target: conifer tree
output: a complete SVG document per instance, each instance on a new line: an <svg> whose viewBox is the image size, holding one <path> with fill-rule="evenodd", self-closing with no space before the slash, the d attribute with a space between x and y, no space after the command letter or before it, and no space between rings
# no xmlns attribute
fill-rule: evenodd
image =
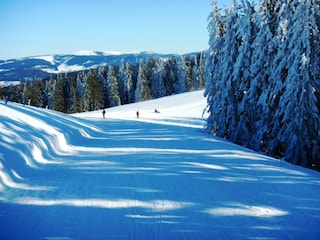
<svg viewBox="0 0 320 240"><path fill-rule="evenodd" d="M202 89L205 87L204 72L204 56L203 52L199 52L194 58L194 64L192 68L192 74L193 84L193 88L196 90Z"/></svg>
<svg viewBox="0 0 320 240"><path fill-rule="evenodd" d="M108 69L106 66L102 66L97 69L97 77L99 82L101 86L101 108L105 108L110 107L109 97L108 80L107 82Z"/></svg>
<svg viewBox="0 0 320 240"><path fill-rule="evenodd" d="M274 6L273 0L262 0L258 12L255 16L255 20L256 24L259 28L257 35L252 45L252 63L250 67L251 79L251 83L247 95L249 101L248 103L252 112L252 121L253 135L249 144L248 144L252 149L260 151L267 152L266 144L272 138L269 133L270 124L269 123L273 115L273 114L268 107L268 100L270 92L271 78L270 79L272 63L276 50L276 46L273 40L274 36L270 27L274 28L273 24L274 18L273 10Z"/></svg>
<svg viewBox="0 0 320 240"><path fill-rule="evenodd" d="M134 73L134 69L131 63L129 62L126 63L125 76L124 84L125 88L125 94L127 97L127 102L125 103L133 103L135 99L135 84Z"/></svg>
<svg viewBox="0 0 320 240"><path fill-rule="evenodd" d="M177 64L177 79L174 84L174 91L177 93L183 93L187 91L186 88L186 72L184 67L182 63L183 61L183 56L179 58L178 57Z"/></svg>
<svg viewBox="0 0 320 240"><path fill-rule="evenodd" d="M151 92L151 91L148 84L147 74L146 65L145 65L142 60L139 64L139 68L138 72L137 83L135 93L135 102L145 101L148 100L152 99Z"/></svg>
<svg viewBox="0 0 320 240"><path fill-rule="evenodd" d="M88 90L88 94L89 106L89 111L96 110L100 109L102 105L102 90L101 83L100 83L95 70L91 70L88 72L88 76L86 81Z"/></svg>
<svg viewBox="0 0 320 240"><path fill-rule="evenodd" d="M119 91L119 95L122 103L128 103L128 101L126 91L125 85L126 77L126 65L123 58L121 61L121 63L119 69L117 78L118 78Z"/></svg>
<svg viewBox="0 0 320 240"><path fill-rule="evenodd" d="M54 85L54 89L53 104L53 109L60 112L65 112L64 92L63 85L63 78L62 74L58 74L57 78Z"/></svg>
<svg viewBox="0 0 320 240"><path fill-rule="evenodd" d="M164 84L166 88L166 91L168 95L171 95L176 93L176 89L174 88L175 82L176 82L178 78L177 74L178 70L177 64L177 60L176 60L173 55L171 58L167 59L167 60L164 65Z"/></svg>
<svg viewBox="0 0 320 240"><path fill-rule="evenodd" d="M209 98L209 101L213 103L209 110L210 112L209 121L212 123L208 130L215 133L219 136L222 136L234 140L235 138L235 130L237 126L239 117L238 112L239 93L238 91L240 83L233 78L233 68L239 52L239 48L241 40L237 38L237 22L239 18L238 6L235 0L230 11L226 13L224 20L224 34L222 37L223 44L219 50L219 56L215 56L214 60L218 60L219 65L212 74L213 79L211 83L215 85L210 93L213 97L213 99ZM220 23L218 23L218 30L220 27Z"/></svg>
<svg viewBox="0 0 320 240"><path fill-rule="evenodd" d="M86 75L83 71L79 71L76 78L75 95L75 111L78 112L88 111L89 109L89 105L87 100L87 95L88 91L86 83Z"/></svg>
<svg viewBox="0 0 320 240"><path fill-rule="evenodd" d="M193 78L192 69L193 65L191 59L190 60L189 56L183 56L181 64L182 64L182 68L184 72L185 82L186 87L186 91L190 91L194 90L193 85Z"/></svg>
<svg viewBox="0 0 320 240"><path fill-rule="evenodd" d="M221 15L221 11L217 6L216 0L213 0L212 4L213 8L208 18L209 22L208 26L209 36L209 48L206 55L205 62L205 71L204 73L206 85L204 95L207 99L207 111L209 112L209 116L207 120L206 131L214 134L218 134L219 118L220 120L219 114L221 110L218 105L222 90L220 86L222 83L220 76L218 76L218 71L222 64L223 51L225 28L225 24L224 19Z"/></svg>
<svg viewBox="0 0 320 240"><path fill-rule="evenodd" d="M259 13L255 13L251 5L242 0L242 6L244 11L240 12L235 0L231 10L222 18L214 0L208 29L210 34L209 49L206 55L205 73L206 83L205 97L207 97L209 114L206 130L212 133L277 157L284 157L288 161L303 166L320 169L320 135L319 102L320 82L319 5L316 0L294 0L290 1L276 0L262 0L259 9Z"/></svg>
<svg viewBox="0 0 320 240"><path fill-rule="evenodd" d="M46 87L47 101L47 105L48 109L54 109L53 102L54 104L54 90L55 80L53 76L51 75L49 79L49 80L46 81Z"/></svg>
<svg viewBox="0 0 320 240"><path fill-rule="evenodd" d="M319 80L313 70L314 67L318 68L319 64L314 53L319 51L319 41L320 37L319 32L315 23L315 13L311 10L314 5L314 1L306 1L302 4L297 1L290 2L288 7L292 10L291 15L292 22L287 29L285 41L288 49L286 57L288 64L286 67L288 73L283 81L282 97L279 100L279 106L275 115L281 119L280 127L276 139L279 145L284 148L284 156L297 165L308 167L307 159L319 159L320 154L319 147L319 134L320 119L318 103L315 94L316 87Z"/></svg>
<svg viewBox="0 0 320 240"><path fill-rule="evenodd" d="M23 105L28 104L29 94L29 82L27 81L26 80L23 84L22 100L22 103L25 104Z"/></svg>
<svg viewBox="0 0 320 240"><path fill-rule="evenodd" d="M152 78L151 80L152 84L151 86L152 98L157 98L166 96L166 90L164 84L164 75L163 77L164 69L164 63L162 59L158 59L156 62L155 66L153 68Z"/></svg>
<svg viewBox="0 0 320 240"><path fill-rule="evenodd" d="M117 76L115 70L113 66L109 66L108 70L107 81L108 88L109 94L109 99L110 107L118 106L121 105L121 100L119 94L119 88Z"/></svg>
<svg viewBox="0 0 320 240"><path fill-rule="evenodd" d="M70 75L71 74L65 73L64 80L63 89L64 87L64 94L65 108L65 112L68 113L72 113L74 109L74 93L72 83L72 79Z"/></svg>
<svg viewBox="0 0 320 240"><path fill-rule="evenodd" d="M235 60L235 63L233 67L233 76L232 74L233 81L238 83L236 88L238 116L239 117L237 127L236 127L233 141L241 144L247 147L254 133L254 116L255 102L248 93L250 89L251 85L251 75L250 68L252 65L252 46L257 35L257 29L256 25L254 21L254 17L255 13L254 8L248 1L242 1L241 12L242 10L241 16L237 22L235 29L237 29L236 35L236 39L239 39L240 43L239 44L238 54Z"/></svg>

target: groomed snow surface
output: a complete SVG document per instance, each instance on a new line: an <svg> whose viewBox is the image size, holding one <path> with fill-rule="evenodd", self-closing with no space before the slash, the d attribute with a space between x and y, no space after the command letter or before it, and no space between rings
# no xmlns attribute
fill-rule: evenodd
<svg viewBox="0 0 320 240"><path fill-rule="evenodd" d="M202 132L206 116L202 116L206 103L201 90L155 100L106 109L106 118L102 119L102 111L71 115L67 115L48 110L11 103L0 102L0 239L260 239L320 239L320 173L299 167L254 152ZM140 114L139 120L135 117L137 109ZM161 113L154 113L156 108Z"/></svg>

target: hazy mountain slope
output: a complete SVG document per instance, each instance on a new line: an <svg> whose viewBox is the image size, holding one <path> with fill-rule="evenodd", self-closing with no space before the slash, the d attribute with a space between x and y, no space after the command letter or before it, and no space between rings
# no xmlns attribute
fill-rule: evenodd
<svg viewBox="0 0 320 240"><path fill-rule="evenodd" d="M134 64L140 59L147 59L151 57L161 57L165 58L170 57L174 54L160 54L149 52L134 52L130 53L112 52L104 52L83 51L68 55L62 55L56 54L50 55L29 57L17 59L4 60L0 61L0 81L14 81L32 78L45 78L50 76L50 74L54 74L64 72L78 71L97 67L103 65L111 65L116 66L120 65L121 61L130 62Z"/></svg>

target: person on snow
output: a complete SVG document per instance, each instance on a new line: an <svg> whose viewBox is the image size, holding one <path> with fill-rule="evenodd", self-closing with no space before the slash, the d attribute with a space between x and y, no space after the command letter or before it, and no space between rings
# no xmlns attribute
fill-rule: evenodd
<svg viewBox="0 0 320 240"><path fill-rule="evenodd" d="M136 114L137 118L139 118L139 111L137 111Z"/></svg>
<svg viewBox="0 0 320 240"><path fill-rule="evenodd" d="M102 112L103 118L105 118L105 114L106 112L104 108Z"/></svg>

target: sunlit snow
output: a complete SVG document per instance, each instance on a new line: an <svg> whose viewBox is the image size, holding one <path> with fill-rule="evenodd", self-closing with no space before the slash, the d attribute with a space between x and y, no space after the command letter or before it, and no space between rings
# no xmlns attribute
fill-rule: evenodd
<svg viewBox="0 0 320 240"><path fill-rule="evenodd" d="M106 119L102 118L102 111L68 115L49 110L0 101L0 239L319 239L320 205L320 173L268 157L207 134L202 131L207 115L203 111L206 104L202 90L154 100L106 109ZM140 117L136 118L136 111L140 112Z"/></svg>

